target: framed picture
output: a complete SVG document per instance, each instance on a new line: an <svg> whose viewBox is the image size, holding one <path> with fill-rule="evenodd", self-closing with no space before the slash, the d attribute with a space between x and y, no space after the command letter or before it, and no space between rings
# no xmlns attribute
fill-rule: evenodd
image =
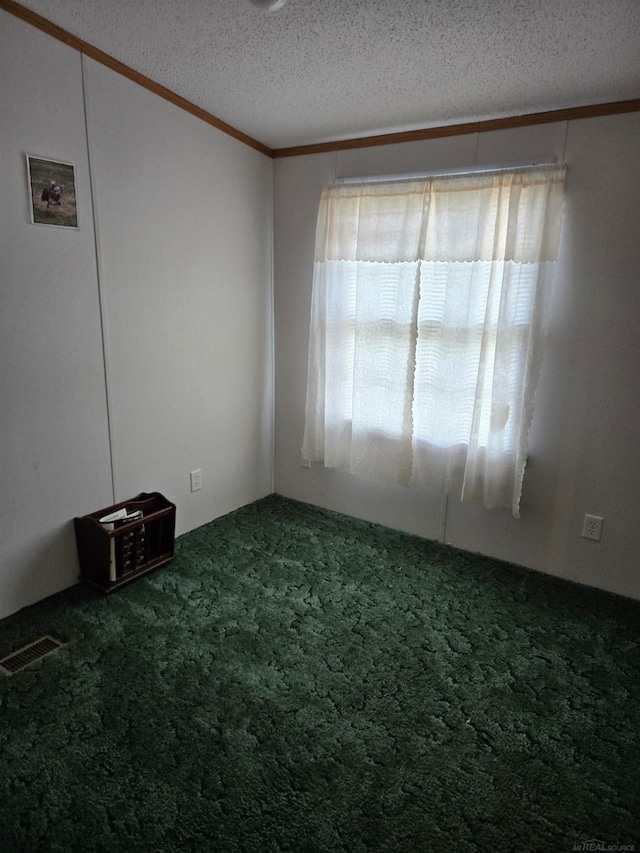
<svg viewBox="0 0 640 853"><path fill-rule="evenodd" d="M74 166L70 163L45 159L26 154L31 218L33 224L54 226L74 229L78 228Z"/></svg>

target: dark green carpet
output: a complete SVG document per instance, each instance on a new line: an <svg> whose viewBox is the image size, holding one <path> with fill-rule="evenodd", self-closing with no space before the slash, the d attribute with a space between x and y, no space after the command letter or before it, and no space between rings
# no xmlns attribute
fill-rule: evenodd
<svg viewBox="0 0 640 853"><path fill-rule="evenodd" d="M107 599L79 586L0 622L0 657L47 632L71 645L19 674L0 679L0 851L13 851L328 851L567 851L589 839L640 846L640 671L640 605L273 496L180 538L175 561Z"/></svg>

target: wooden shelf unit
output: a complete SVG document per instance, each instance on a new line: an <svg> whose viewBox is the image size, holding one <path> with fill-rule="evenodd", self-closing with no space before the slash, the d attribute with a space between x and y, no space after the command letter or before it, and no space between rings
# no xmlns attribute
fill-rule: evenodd
<svg viewBox="0 0 640 853"><path fill-rule="evenodd" d="M75 532L80 568L80 578L108 594L134 579L170 561L174 557L176 507L159 492L142 493L131 499L74 519ZM123 508L130 512L137 510L142 511L142 517L132 522L118 525L112 530L107 529L98 520ZM123 565L125 547L129 553L138 555L131 567ZM115 580L110 579L115 573Z"/></svg>

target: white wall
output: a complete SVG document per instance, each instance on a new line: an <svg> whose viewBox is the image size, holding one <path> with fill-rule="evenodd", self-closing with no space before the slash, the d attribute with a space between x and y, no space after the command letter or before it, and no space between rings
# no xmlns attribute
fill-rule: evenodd
<svg viewBox="0 0 640 853"><path fill-rule="evenodd" d="M178 504L178 533L189 530L272 491L271 236L271 160L90 59L85 62L89 140L100 251L100 277L104 308L109 395L117 499L124 500L144 487L161 491ZM203 491L190 494L189 471L202 468Z"/></svg>
<svg viewBox="0 0 640 853"><path fill-rule="evenodd" d="M639 346L640 292L637 280L640 263L638 173L640 169L640 115L633 114L277 160L274 175L276 411L275 489L282 494L632 597L640 598L640 441ZM359 480L345 471L314 465L311 471L300 466L315 222L321 189L336 177L393 173L499 163L524 163L551 159L569 164L563 232L546 356L538 389L522 503L522 519L514 520L508 511L488 510L477 504L461 504L459 499ZM596 543L580 538L584 512L605 516L602 540Z"/></svg>
<svg viewBox="0 0 640 853"><path fill-rule="evenodd" d="M74 583L78 572L72 518L143 491L160 490L177 504L178 532L183 532L272 491L271 236L271 160L86 58L80 54L0 10L0 151L2 159L3 202L0 208L0 483L0 617ZM76 231L31 225L29 220L25 152L75 163L80 230ZM189 470L202 468L203 491L189 493ZM86 125L82 83L88 107Z"/></svg>

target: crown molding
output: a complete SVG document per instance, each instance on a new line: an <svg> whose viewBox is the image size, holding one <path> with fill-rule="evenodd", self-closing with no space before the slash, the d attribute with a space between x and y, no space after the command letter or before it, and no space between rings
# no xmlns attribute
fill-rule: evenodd
<svg viewBox="0 0 640 853"><path fill-rule="evenodd" d="M402 143L529 126L562 121L567 121L640 111L640 98L622 101L554 110L509 117L399 132L283 148L272 149L272 155L275 159L289 157Z"/></svg>
<svg viewBox="0 0 640 853"><path fill-rule="evenodd" d="M201 120L254 149L270 157L272 156L272 149L166 88L128 66L18 3L13 0L0 0L0 8L51 36L61 42L134 82Z"/></svg>
<svg viewBox="0 0 640 853"><path fill-rule="evenodd" d="M0 8L143 87L219 130L265 155L275 159L433 139L564 121L568 121L640 111L640 98L533 113L516 116L376 135L319 143L272 149L130 67L13 0L0 0Z"/></svg>

